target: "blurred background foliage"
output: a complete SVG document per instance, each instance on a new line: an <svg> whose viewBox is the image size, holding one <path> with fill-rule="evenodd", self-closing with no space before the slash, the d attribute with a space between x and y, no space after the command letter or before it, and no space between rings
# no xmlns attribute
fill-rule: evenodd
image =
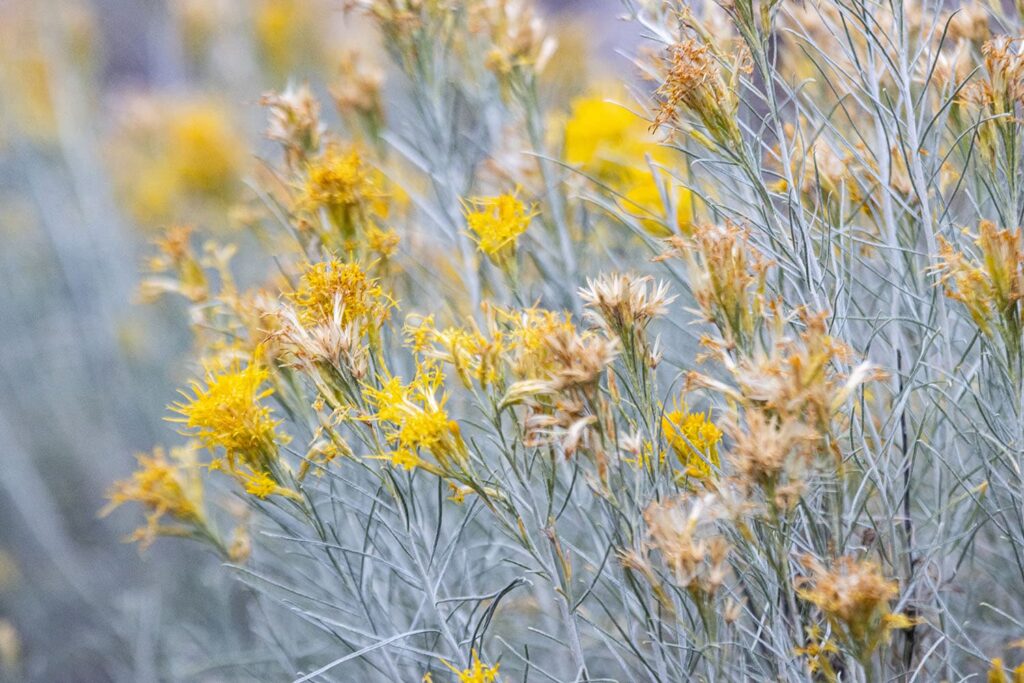
<svg viewBox="0 0 1024 683"><path fill-rule="evenodd" d="M134 523L128 516L98 518L107 486L132 468L131 454L166 439L165 408L188 373L184 359L189 343L183 309L165 299L153 307L139 304L138 276L155 235L169 225L188 224L238 240L254 206L245 180L259 173L266 113L259 106L261 94L307 80L325 101L359 97L359 84L388 76L372 61L374 33L342 13L339 0L1 0L0 17L0 395L0 681L156 681L172 670L180 680L220 680L218 668L259 645L246 640L245 613L229 575L219 570L217 560L188 544L158 544L144 554L120 541ZM561 42L545 85L566 104L591 79L600 80L623 68L613 49L629 40L614 18L615 2L550 0L544 3Z"/></svg>

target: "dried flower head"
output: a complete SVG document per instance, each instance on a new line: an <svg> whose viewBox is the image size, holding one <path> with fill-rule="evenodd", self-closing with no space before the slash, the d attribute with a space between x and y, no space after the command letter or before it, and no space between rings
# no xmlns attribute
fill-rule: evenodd
<svg viewBox="0 0 1024 683"><path fill-rule="evenodd" d="M781 509L790 509L797 502L805 476L812 462L812 458L820 441L820 434L798 420L780 420L756 409L747 409L744 414L744 422L742 426L733 420L727 421L725 425L732 442L727 454L727 458L735 473L737 481L747 487L758 486L772 497L771 502Z"/></svg>
<svg viewBox="0 0 1024 683"><path fill-rule="evenodd" d="M988 79L980 84L981 94L995 112L1015 112L1015 105L1024 105L1024 56L1021 49L1021 40L1004 36L1000 36L984 43L982 52Z"/></svg>
<svg viewBox="0 0 1024 683"><path fill-rule="evenodd" d="M281 145L285 153L286 165L291 169L297 169L300 164L319 152L324 129L320 119L320 105L307 84L299 86L290 86L281 93L268 92L260 99L260 104L268 108L269 118L267 137Z"/></svg>
<svg viewBox="0 0 1024 683"><path fill-rule="evenodd" d="M693 38L687 38L668 49L666 77L656 93L660 100L660 107L654 121L654 127L678 123L680 107L696 115L716 144L734 151L743 144L737 120L738 104L735 82L726 83L719 57L710 44ZM749 70L748 55L742 50L735 55L731 68L733 82L740 72ZM696 131L689 131L701 143L713 148L711 141Z"/></svg>
<svg viewBox="0 0 1024 683"><path fill-rule="evenodd" d="M800 597L818 607L833 630L838 633L861 661L887 640L892 629L910 627L914 622L904 615L891 613L890 604L900 594L897 582L886 578L876 563L847 556L840 557L828 568L813 558L805 556L801 561L811 574L797 579L796 588Z"/></svg>
<svg viewBox="0 0 1024 683"><path fill-rule="evenodd" d="M955 249L948 241L940 237L940 262L932 269L940 275L939 283L944 285L948 296L964 304L979 328L986 334L993 334L992 324L997 322L997 317L1012 312L1024 296L1024 253L1020 230L999 229L991 221L980 221L979 234L973 239L980 252L980 259Z"/></svg>
<svg viewBox="0 0 1024 683"><path fill-rule="evenodd" d="M579 390L585 392L590 392L619 353L619 344L614 340L597 334L571 332L565 329L556 329L546 341L552 362L547 388L553 393Z"/></svg>
<svg viewBox="0 0 1024 683"><path fill-rule="evenodd" d="M869 362L860 362L847 376L838 369L854 360L853 350L827 332L827 314L821 313L813 315L802 309L796 316L803 326L797 338L786 335L777 318L770 332L774 341L768 350L758 346L736 359L723 348L710 340L706 342L713 354L734 378L736 386L731 388L723 383L697 373L689 373L688 382L693 386L702 386L720 391L741 405L763 409L769 414L806 423L811 428L825 435L831 432L831 420L860 386L885 375Z"/></svg>
<svg viewBox="0 0 1024 683"><path fill-rule="evenodd" d="M282 322L274 334L286 356L291 358L294 365L314 375L321 369L325 367L341 371L344 377L350 377L357 381L365 377L368 366L368 348L363 339L363 321L345 321L343 296L337 292L331 316L325 319L303 322L301 314L291 307L282 307L276 312Z"/></svg>
<svg viewBox="0 0 1024 683"><path fill-rule="evenodd" d="M988 39L991 33L989 26L989 12L983 3L977 2L964 2L949 16L948 27L946 31L948 38L953 41L964 40L976 43L980 43Z"/></svg>
<svg viewBox="0 0 1024 683"><path fill-rule="evenodd" d="M527 69L534 73L541 73L557 47L555 38L546 34L544 25L533 4L527 0L481 0L470 5L469 27L472 32L486 34L490 42L486 60L487 67L500 77L506 77L518 70Z"/></svg>
<svg viewBox="0 0 1024 683"><path fill-rule="evenodd" d="M579 296L590 310L588 314L590 321L610 334L618 334L624 329L638 328L643 330L654 318L664 315L675 297L668 294L669 288L666 282L655 283L651 276L640 277L629 274L606 274L593 279L587 278L587 287L579 289Z"/></svg>
<svg viewBox="0 0 1024 683"><path fill-rule="evenodd" d="M662 503L653 503L644 511L644 519L647 525L650 543L658 551L670 570L676 584L687 589L695 596L711 597L723 583L727 575L727 561L729 545L725 538L718 533L716 523L724 513L713 493L700 496L687 495Z"/></svg>
<svg viewBox="0 0 1024 683"><path fill-rule="evenodd" d="M209 282L201 258L192 247L192 235L195 229L190 226L170 226L163 236L154 241L160 253L150 259L147 264L148 270L155 275L146 279L140 284L140 295L143 300L151 302L168 293L178 294L193 302L203 301L210 296Z"/></svg>
<svg viewBox="0 0 1024 683"><path fill-rule="evenodd" d="M665 240L670 249L659 258L679 257L685 261L694 297L706 320L715 324L729 346L749 347L760 323L766 304L765 285L769 264L750 243L747 232L732 222L724 225L703 225L695 227L690 236L674 236Z"/></svg>
<svg viewBox="0 0 1024 683"><path fill-rule="evenodd" d="M384 82L384 73L380 68L367 63L362 54L354 51L346 51L341 58L339 66L340 77L330 91L336 106L343 114L353 114L366 120L374 129L383 124L384 109L381 97L381 89Z"/></svg>

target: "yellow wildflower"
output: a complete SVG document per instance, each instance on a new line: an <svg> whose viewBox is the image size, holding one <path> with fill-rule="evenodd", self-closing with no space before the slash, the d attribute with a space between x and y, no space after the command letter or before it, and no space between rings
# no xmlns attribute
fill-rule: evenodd
<svg viewBox="0 0 1024 683"><path fill-rule="evenodd" d="M377 459L386 459L394 466L409 471L418 468L433 472L437 474L441 473L434 466L417 455L411 450L403 448L399 448L386 456Z"/></svg>
<svg viewBox="0 0 1024 683"><path fill-rule="evenodd" d="M497 311L499 318L510 326L508 337L508 346L512 353L511 363L513 374L522 379L546 379L556 367L556 359L548 340L560 335L574 335L576 330L568 314L533 307L517 311Z"/></svg>
<svg viewBox="0 0 1024 683"><path fill-rule="evenodd" d="M474 323L471 328L451 327L441 330L433 329L433 316L419 320L418 324L407 324L406 330L409 343L413 350L452 365L455 369L464 385L470 387L474 378L483 386L496 383L501 377L503 368L502 355L505 349L503 333L492 325L490 339L479 331Z"/></svg>
<svg viewBox="0 0 1024 683"><path fill-rule="evenodd" d="M336 299L340 299L340 310L342 326L358 322L366 328L378 328L387 319L394 304L374 279L368 278L364 270L357 264L334 260L312 264L302 276L298 286L294 291L285 294L286 298L298 307L300 320L305 324L321 323L332 319Z"/></svg>
<svg viewBox="0 0 1024 683"><path fill-rule="evenodd" d="M397 434L399 442L412 448L435 449L452 429L447 413L439 406L425 404L422 408L408 412L400 424Z"/></svg>
<svg viewBox="0 0 1024 683"><path fill-rule="evenodd" d="M220 215L235 200L246 161L245 148L229 109L213 99L171 103L141 98L132 104L134 110L128 122L119 129L113 142L119 188L125 194L125 201L135 219L148 226L163 225L186 216L194 217L197 211L213 209Z"/></svg>
<svg viewBox="0 0 1024 683"><path fill-rule="evenodd" d="M406 338L407 344L414 353L420 353L428 349L436 333L434 326L434 315L429 315L407 320L405 327Z"/></svg>
<svg viewBox="0 0 1024 683"><path fill-rule="evenodd" d="M366 246L370 253L379 259L386 260L390 258L396 253L400 240L399 235L393 230L384 230L372 225L366 232Z"/></svg>
<svg viewBox="0 0 1024 683"><path fill-rule="evenodd" d="M680 405L662 415L662 428L669 446L684 468L686 476L702 479L711 475L720 465L718 445L722 437L722 432L710 419L710 413L692 413L687 411L685 405Z"/></svg>
<svg viewBox="0 0 1024 683"><path fill-rule="evenodd" d="M206 520L203 505L203 489L195 454L195 448L191 445L170 450L170 460L162 447L155 447L151 455L137 454L139 468L129 478L114 483L107 494L110 503L100 512L104 516L127 502L138 502L146 511L146 524L131 535L130 540L139 541L144 549L159 535L190 536L195 530L205 528ZM169 526L161 523L165 516L171 517L182 526Z"/></svg>
<svg viewBox="0 0 1024 683"><path fill-rule="evenodd" d="M622 105L602 97L589 96L573 100L570 116L565 125L564 134L564 156L567 163L580 167L588 173L603 181L614 181L620 178L624 169L643 162L644 154L657 149L654 138L648 132L644 120Z"/></svg>
<svg viewBox="0 0 1024 683"><path fill-rule="evenodd" d="M803 647L794 648L794 654L806 657L809 672L813 674L820 673L827 681L836 681L837 677L832 664L832 658L837 656L839 652L838 647L833 640L823 636L821 627L817 625L807 627L807 644Z"/></svg>
<svg viewBox="0 0 1024 683"><path fill-rule="evenodd" d="M463 470L467 462L467 455L458 424L450 419L444 407L447 396L437 397L437 391L443 381L443 376L436 365L419 363L413 383L405 385L398 376L385 379L380 388L366 387L367 400L375 410L372 418L384 424L385 434L389 442L395 445L393 453L388 456L392 463L405 468L422 467L425 463L418 454L422 451L430 452L442 470L450 472ZM435 471L432 466L425 468Z"/></svg>
<svg viewBox="0 0 1024 683"><path fill-rule="evenodd" d="M299 205L309 211L315 211L323 207L347 241L354 238L356 227L368 224L371 217L386 218L389 213L389 193L386 188L384 176L366 162L360 149L355 146L344 149L334 146L328 146L323 155L308 165L305 182L300 192Z"/></svg>
<svg viewBox="0 0 1024 683"><path fill-rule="evenodd" d="M532 218L536 213L533 207L528 208L514 193L506 193L498 196L470 198L465 204L465 217L469 228L481 251L497 262L503 262L514 250L517 239L526 231Z"/></svg>
<svg viewBox="0 0 1024 683"><path fill-rule="evenodd" d="M656 236L666 236L673 233L671 216L680 232L687 234L693 227L693 193L685 187L678 185L672 190L674 183L669 173L659 170L646 167L630 169L623 183L625 187L621 204L624 210L639 220L641 225L647 232ZM672 207L665 207L665 200L671 196ZM664 198L660 185L666 186Z"/></svg>
<svg viewBox="0 0 1024 683"><path fill-rule="evenodd" d="M254 363L240 370L237 365L221 373L206 372L205 387L195 380L191 384L193 398L182 392L187 401L174 403L170 408L183 417L170 420L183 423L204 446L212 451L223 447L230 466L234 467L237 458L248 464L262 466L271 463L277 459L277 444L283 438L275 431L280 422L272 418L270 409L259 402L273 393L273 389L260 390L268 377L268 371Z"/></svg>
<svg viewBox="0 0 1024 683"><path fill-rule="evenodd" d="M498 679L498 665L490 666L482 663L478 656L477 652L474 648L472 651L472 662L469 668L461 670L446 661L442 660L445 665L456 675L459 683L495 683Z"/></svg>
<svg viewBox="0 0 1024 683"><path fill-rule="evenodd" d="M272 495L278 495L298 500L302 500L298 493L291 489L280 486L268 472L260 470L249 473L236 471L235 474L243 484L246 493L261 499L265 499Z"/></svg>
<svg viewBox="0 0 1024 683"><path fill-rule="evenodd" d="M624 463L628 464L638 469L654 466L654 463L660 464L665 462L666 455L666 451L662 449L656 449L653 443L649 441L637 441L631 444L627 443L623 444L621 459Z"/></svg>
<svg viewBox="0 0 1024 683"><path fill-rule="evenodd" d="M473 493L473 489L471 487L463 485L457 485L450 482L448 484L451 494L448 499L455 503L460 505L463 504L467 495Z"/></svg>
<svg viewBox="0 0 1024 683"><path fill-rule="evenodd" d="M991 662L991 666L987 674L986 679L988 683L1024 683L1024 664L1019 665L1010 672L1007 672L1004 662L1001 658L994 658Z"/></svg>

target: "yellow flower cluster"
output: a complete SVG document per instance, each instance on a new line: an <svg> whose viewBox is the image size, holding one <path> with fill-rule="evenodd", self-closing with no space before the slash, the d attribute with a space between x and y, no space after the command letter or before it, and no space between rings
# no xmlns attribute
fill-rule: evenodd
<svg viewBox="0 0 1024 683"><path fill-rule="evenodd" d="M384 219L388 217L390 208L390 195L383 174L368 163L359 147L353 145L349 147L328 146L323 155L309 162L297 204L306 211L313 212L323 209L345 240L353 240L357 227L368 227L373 218Z"/></svg>
<svg viewBox="0 0 1024 683"><path fill-rule="evenodd" d="M155 448L151 455L139 454L137 458L139 467L129 478L114 483L107 495L109 502L100 514L105 515L127 502L138 502L146 511L146 525L133 532L130 540L139 541L144 549L159 535L179 536L192 534L205 527L206 521L203 505L203 488L195 455L195 449L191 444L181 448L171 448L170 459L162 447ZM177 526L166 525L161 522L166 515L177 522Z"/></svg>
<svg viewBox="0 0 1024 683"><path fill-rule="evenodd" d="M452 365L465 387L471 387L473 378L484 387L498 383L504 375L503 355L506 350L504 333L493 324L490 328L490 339L478 330L475 324L470 328L451 326L444 329L435 329L433 316L428 316L406 326L406 331L413 351Z"/></svg>
<svg viewBox="0 0 1024 683"><path fill-rule="evenodd" d="M377 388L367 387L365 392L370 405L374 408L373 419L383 425L385 436L394 449L387 457L394 465L409 469L418 467L440 475L461 473L468 463L468 455L457 423L450 419L444 407L447 397L443 394L438 398L438 392L445 378L437 365L418 363L414 380L409 384L404 384L400 377L389 377ZM420 453L432 454L436 465L424 459Z"/></svg>
<svg viewBox="0 0 1024 683"><path fill-rule="evenodd" d="M288 437L276 431L280 421L274 419L270 408L260 403L274 392L272 388L262 389L268 378L268 371L254 362L241 369L236 361L226 370L208 370L204 385L194 381L191 386L194 395L185 402L177 402L170 407L181 417L168 419L183 424L200 443L212 452L223 448L225 459L214 459L209 465L210 470L223 470L241 484L246 492L262 499L272 494L299 500L300 494L280 484L282 468L279 458L279 444L287 443Z"/></svg>
<svg viewBox="0 0 1024 683"><path fill-rule="evenodd" d="M207 372L204 385L195 381L191 382L192 398L182 392L187 400L172 405L172 411L182 416L171 420L185 425L193 436L212 452L221 447L232 469L238 460L257 470L263 470L276 460L278 444L283 438L276 431L279 422L272 417L270 408L259 403L274 392L272 388L260 389L269 377L266 369L253 363L244 368L233 367L223 372Z"/></svg>
<svg viewBox="0 0 1024 683"><path fill-rule="evenodd" d="M709 477L720 465L718 445L722 437L722 432L710 419L709 414L687 412L685 405L680 405L674 409L666 412L662 415L662 427L667 443L683 467L685 476L701 479Z"/></svg>
<svg viewBox="0 0 1024 683"><path fill-rule="evenodd" d="M564 127L564 156L568 163L580 166L586 171L602 179L614 179L622 173L623 168L642 161L643 155L657 149L654 138L647 132L645 121L625 107L601 96L585 96L572 101L570 116Z"/></svg>
<svg viewBox="0 0 1024 683"><path fill-rule="evenodd" d="M254 33L261 55L272 72L279 75L287 75L303 61L303 57L313 56L319 46L316 33L315 13L311 11L313 2L298 0L261 0L255 4L256 8L254 15Z"/></svg>
<svg viewBox="0 0 1024 683"><path fill-rule="evenodd" d="M806 658L809 672L813 674L821 674L828 681L834 681L838 680L832 661L839 653L839 648L833 640L824 636L823 629L816 624L806 628L807 638L806 646L794 648L794 654Z"/></svg>
<svg viewBox="0 0 1024 683"><path fill-rule="evenodd" d="M469 198L466 202L464 214L468 227L482 252L499 263L504 262L514 250L517 240L528 228L531 220L536 214L535 208L529 208L518 198L516 193L507 193L498 196Z"/></svg>
<svg viewBox="0 0 1024 683"><path fill-rule="evenodd" d="M472 659L471 666L466 669L460 669L445 661L445 665L456 675L458 683L496 683L498 680L498 665L491 666L482 663L475 649L472 652Z"/></svg>
<svg viewBox="0 0 1024 683"><path fill-rule="evenodd" d="M170 140L168 147L172 167L186 189L209 195L225 195L233 183L237 182L244 157L244 148L240 139L234 131L234 127L225 110L209 104L199 104L185 109L172 119L169 126Z"/></svg>
<svg viewBox="0 0 1024 683"><path fill-rule="evenodd" d="M996 658L992 660L987 676L987 683L1024 683L1024 664L1019 665L1007 673L1005 664L1001 658Z"/></svg>
<svg viewBox="0 0 1024 683"><path fill-rule="evenodd" d="M452 326L442 329L435 328L433 316L411 321L406 330L410 347L415 352L453 366L464 384L469 387L474 379L482 386L498 385L504 382L507 372L515 380L547 380L559 366L552 340L576 334L576 329L568 314L534 307L516 310L486 306L485 311L485 330L481 331L474 321L469 327Z"/></svg>
<svg viewBox="0 0 1024 683"><path fill-rule="evenodd" d="M558 364L549 340L557 337L575 335L576 329L568 313L532 307L520 310L498 311L499 318L509 326L508 337L508 346L512 349L511 358L511 368L514 375L520 379L548 377Z"/></svg>
<svg viewBox="0 0 1024 683"><path fill-rule="evenodd" d="M376 280L369 277L358 263L332 260L313 264L306 269L294 291L286 293L285 297L298 308L301 321L308 324L316 324L331 321L336 303L339 302L342 325L358 323L364 332L368 329L375 329L388 319L394 303L383 291Z"/></svg>
<svg viewBox="0 0 1024 683"><path fill-rule="evenodd" d="M272 495L278 495L296 500L301 500L301 496L293 490L279 485L268 472L261 470L246 472L237 469L233 474L239 479L247 493L261 499L265 499Z"/></svg>

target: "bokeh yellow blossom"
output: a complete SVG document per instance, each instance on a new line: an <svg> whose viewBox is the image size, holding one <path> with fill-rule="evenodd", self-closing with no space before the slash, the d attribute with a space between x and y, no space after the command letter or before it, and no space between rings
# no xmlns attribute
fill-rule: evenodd
<svg viewBox="0 0 1024 683"><path fill-rule="evenodd" d="M177 536L192 535L205 528L207 524L203 500L203 487L194 445L190 444L182 447L170 449L170 457L163 447L155 447L151 454L141 454L137 455L138 469L128 478L114 483L107 495L110 503L100 512L104 516L125 503L136 502L146 510L146 525L137 529L128 539L140 542L143 549L151 544L156 537L162 535ZM168 516L176 524L167 524L162 521Z"/></svg>

